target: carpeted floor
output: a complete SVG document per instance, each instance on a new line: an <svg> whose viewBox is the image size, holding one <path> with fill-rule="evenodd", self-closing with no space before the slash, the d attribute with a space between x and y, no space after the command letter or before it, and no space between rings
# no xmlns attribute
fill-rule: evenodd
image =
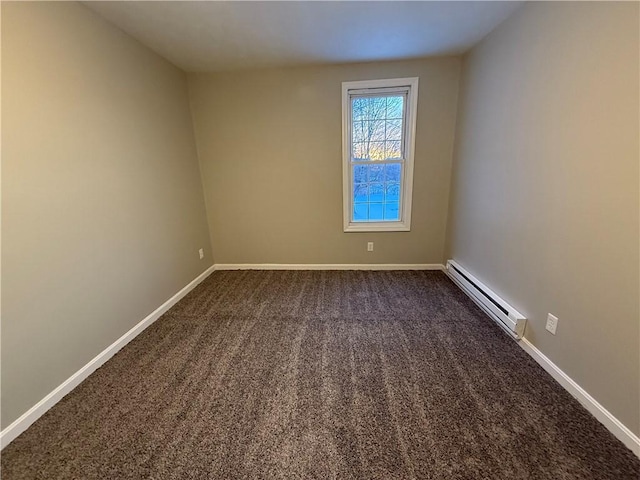
<svg viewBox="0 0 640 480"><path fill-rule="evenodd" d="M2 452L2 479L371 479L639 479L640 461L571 397L440 272L414 272L237 271L215 273L59 403Z"/></svg>

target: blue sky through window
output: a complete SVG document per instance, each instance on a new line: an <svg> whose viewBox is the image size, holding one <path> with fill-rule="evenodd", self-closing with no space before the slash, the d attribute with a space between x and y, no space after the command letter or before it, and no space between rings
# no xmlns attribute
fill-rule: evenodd
<svg viewBox="0 0 640 480"><path fill-rule="evenodd" d="M404 105L404 96L367 97L352 97L352 161L370 161L394 159L402 159L403 130L402 126Z"/></svg>

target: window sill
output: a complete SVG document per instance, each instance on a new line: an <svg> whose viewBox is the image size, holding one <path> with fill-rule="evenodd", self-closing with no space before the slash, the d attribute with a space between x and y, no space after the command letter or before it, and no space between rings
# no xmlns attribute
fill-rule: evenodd
<svg viewBox="0 0 640 480"><path fill-rule="evenodd" d="M369 223L364 222L360 223L350 223L344 227L344 233L363 232L406 232L410 231L410 226L402 222Z"/></svg>

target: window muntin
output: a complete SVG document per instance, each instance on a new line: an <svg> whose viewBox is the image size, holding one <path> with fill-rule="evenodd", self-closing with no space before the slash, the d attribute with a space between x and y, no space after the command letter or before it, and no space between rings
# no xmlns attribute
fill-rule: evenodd
<svg viewBox="0 0 640 480"><path fill-rule="evenodd" d="M415 128L415 111L417 96L417 78L364 82L343 82L343 119L344 125L343 142L344 158L345 208L344 215L345 231L405 231L410 229L410 219L413 147L413 139Z"/></svg>

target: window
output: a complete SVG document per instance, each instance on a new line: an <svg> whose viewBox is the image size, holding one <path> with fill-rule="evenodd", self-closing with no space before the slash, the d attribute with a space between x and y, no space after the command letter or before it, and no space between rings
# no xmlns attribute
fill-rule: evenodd
<svg viewBox="0 0 640 480"><path fill-rule="evenodd" d="M410 231L414 147L418 86L418 78L347 82L342 83L343 133L343 188L344 232Z"/></svg>

